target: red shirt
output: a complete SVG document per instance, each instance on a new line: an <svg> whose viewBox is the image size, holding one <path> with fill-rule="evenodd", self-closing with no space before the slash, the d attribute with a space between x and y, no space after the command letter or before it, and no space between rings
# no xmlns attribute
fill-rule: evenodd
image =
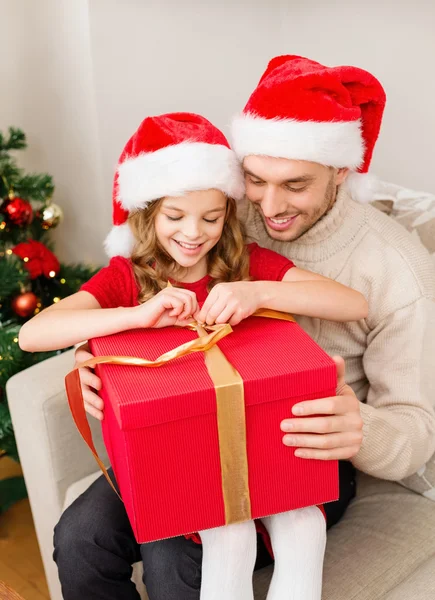
<svg viewBox="0 0 435 600"><path fill-rule="evenodd" d="M102 269L79 289L91 293L97 300L102 308L130 307L138 304L139 289L133 271L131 260L118 256L111 259L109 265ZM248 245L248 249L250 257L250 275L254 281L281 281L288 270L294 266L293 262L281 255L252 243ZM176 285L195 292L198 303L203 303L208 295L207 286L212 279L208 275L198 281L191 283L180 283Z"/></svg>

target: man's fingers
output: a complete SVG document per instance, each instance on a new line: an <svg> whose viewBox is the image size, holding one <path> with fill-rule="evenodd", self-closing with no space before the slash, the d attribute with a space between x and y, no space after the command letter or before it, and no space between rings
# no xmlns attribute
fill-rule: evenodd
<svg viewBox="0 0 435 600"><path fill-rule="evenodd" d="M286 419L282 421L280 426L282 431L288 433L302 433L306 432L310 433L323 434L333 433L347 431L357 431L361 429L362 425L360 416L356 413L352 413L340 416L334 416L316 417L302 418Z"/></svg>
<svg viewBox="0 0 435 600"><path fill-rule="evenodd" d="M85 404L88 404L99 410L103 410L104 408L104 401L94 392L90 389L86 387L82 389L83 395L83 399Z"/></svg>
<svg viewBox="0 0 435 600"><path fill-rule="evenodd" d="M315 449L330 450L344 448L361 445L362 439L362 431L351 431L324 435L312 434L288 434L283 437L283 445L300 448Z"/></svg>
<svg viewBox="0 0 435 600"><path fill-rule="evenodd" d="M351 447L338 448L329 450L315 449L304 448L295 450L295 456L305 459L328 460L348 460L354 457L358 452L361 446L349 446Z"/></svg>
<svg viewBox="0 0 435 600"><path fill-rule="evenodd" d="M345 384L345 363L344 359L340 356L333 356L332 359L335 362L337 371L337 395L344 386Z"/></svg>
<svg viewBox="0 0 435 600"><path fill-rule="evenodd" d="M80 379L82 386L89 386L97 390L101 390L102 386L101 380L91 369L87 368L79 368Z"/></svg>
<svg viewBox="0 0 435 600"><path fill-rule="evenodd" d="M93 358L95 357L88 351L80 348L75 351L75 366Z"/></svg>
<svg viewBox="0 0 435 600"><path fill-rule="evenodd" d="M104 415L102 411L97 409L91 405L90 405L86 403L84 405L86 412L92 416L100 421L102 421L104 417Z"/></svg>
<svg viewBox="0 0 435 600"><path fill-rule="evenodd" d="M307 401L298 403L293 406L292 411L293 415L297 416L318 415L342 415L354 411L359 412L359 402L355 395L337 396L314 400Z"/></svg>

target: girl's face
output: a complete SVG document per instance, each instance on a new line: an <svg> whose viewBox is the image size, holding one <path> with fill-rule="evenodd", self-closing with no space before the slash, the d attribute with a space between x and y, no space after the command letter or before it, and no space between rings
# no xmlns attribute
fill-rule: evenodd
<svg viewBox="0 0 435 600"><path fill-rule="evenodd" d="M217 243L221 236L225 221L227 199L220 190L211 189L204 191L192 191L180 197L165 197L162 201L155 219L155 229L157 237L161 245L172 258L182 267L188 269L188 276L191 281L201 278L207 274L207 254Z"/></svg>

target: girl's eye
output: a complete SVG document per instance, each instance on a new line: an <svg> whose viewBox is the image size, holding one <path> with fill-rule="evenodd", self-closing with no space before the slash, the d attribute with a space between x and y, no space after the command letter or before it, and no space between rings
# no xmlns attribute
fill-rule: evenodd
<svg viewBox="0 0 435 600"><path fill-rule="evenodd" d="M262 185L264 182L262 180L258 180L250 179L250 182L255 185Z"/></svg>
<svg viewBox="0 0 435 600"><path fill-rule="evenodd" d="M172 221L177 221L181 220L182 217L172 217L168 215L166 215L169 220Z"/></svg>
<svg viewBox="0 0 435 600"><path fill-rule="evenodd" d="M217 222L218 218L212 219L205 219L204 217L204 220L205 222L210 223L212 224Z"/></svg>

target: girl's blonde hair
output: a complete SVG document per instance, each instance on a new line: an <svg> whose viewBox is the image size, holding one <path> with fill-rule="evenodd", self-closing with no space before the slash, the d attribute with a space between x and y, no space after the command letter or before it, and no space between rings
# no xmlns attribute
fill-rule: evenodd
<svg viewBox="0 0 435 600"><path fill-rule="evenodd" d="M135 237L136 241L131 257L135 276L140 290L137 301L142 304L167 286L168 279L182 276L183 270L165 250L158 241L155 229L155 218L163 199L157 199L145 209L130 214L128 218L129 225ZM221 237L218 242L210 251L207 256L208 273L212 279L209 285L209 291L216 283L249 280L249 255L246 248L243 227L236 215L236 201L232 198L227 198L225 221Z"/></svg>

